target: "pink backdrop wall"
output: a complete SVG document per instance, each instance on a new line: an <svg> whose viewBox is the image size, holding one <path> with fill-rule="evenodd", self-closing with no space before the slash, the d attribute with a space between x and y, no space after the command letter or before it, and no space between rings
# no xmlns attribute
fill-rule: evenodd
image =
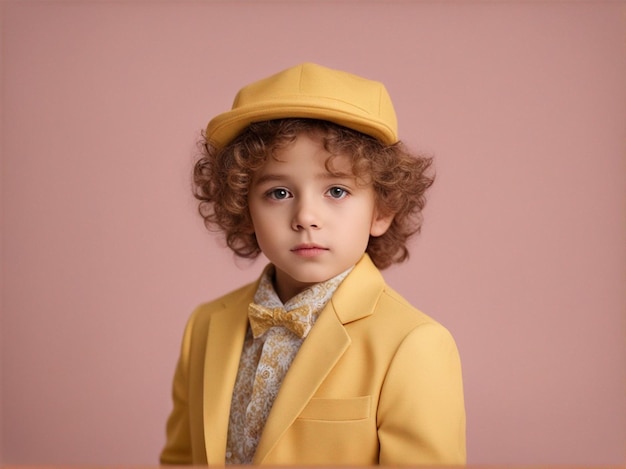
<svg viewBox="0 0 626 469"><path fill-rule="evenodd" d="M313 1L149 2L2 2L2 182L1 463L154 464L163 441L171 379L184 323L193 306L256 277L263 263L238 265L202 227L189 192L189 173L199 132L211 116L228 108L238 86L304 60L314 61L385 81L396 104L402 138L415 148L434 153L439 177L430 197L424 230L408 263L385 272L387 279L411 301L444 323L456 337L464 364L470 463L569 464L624 463L626 366L626 13L624 2L525 2Z"/></svg>

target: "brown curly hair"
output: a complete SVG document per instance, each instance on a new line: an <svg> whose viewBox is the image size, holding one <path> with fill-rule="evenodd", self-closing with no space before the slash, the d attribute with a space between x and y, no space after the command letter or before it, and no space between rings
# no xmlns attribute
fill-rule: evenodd
<svg viewBox="0 0 626 469"><path fill-rule="evenodd" d="M291 118L266 121L251 124L244 132L223 148L215 148L204 137L200 144L202 155L195 164L193 173L194 195L200 202L198 209L208 230L222 230L228 246L239 256L245 258L256 258L261 252L254 233L248 206L248 192L255 172L262 168L267 158L294 141L301 132L320 138L323 146L331 155L325 165L330 172L330 160L337 155L348 155L351 159L352 167L355 177L371 181L377 198L377 208L384 214L395 214L388 230L380 237L370 237L366 251L378 268L383 269L394 263L405 261L410 255L406 245L409 238L420 231L422 222L421 213L426 201L425 193L435 180L430 170L433 158L409 153L402 141L392 145L386 145L372 137L330 122L312 119Z"/></svg>

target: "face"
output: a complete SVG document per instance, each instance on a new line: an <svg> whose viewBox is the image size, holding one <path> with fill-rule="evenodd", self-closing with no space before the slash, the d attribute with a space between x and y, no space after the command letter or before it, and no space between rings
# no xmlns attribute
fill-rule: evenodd
<svg viewBox="0 0 626 469"><path fill-rule="evenodd" d="M255 174L249 194L249 207L257 242L265 255L276 267L276 291L283 302L313 284L323 282L350 268L361 258L367 247L369 236L380 236L388 229L393 216L381 216L376 209L375 194L371 185L354 177L348 157L339 155L332 160L333 175L326 169L325 164L330 155L323 147L320 141L305 134L300 134L294 143L276 153L276 158L268 158L263 168Z"/></svg>

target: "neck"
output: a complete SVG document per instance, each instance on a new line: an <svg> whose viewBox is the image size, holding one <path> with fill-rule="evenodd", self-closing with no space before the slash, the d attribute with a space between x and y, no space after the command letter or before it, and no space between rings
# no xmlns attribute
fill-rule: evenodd
<svg viewBox="0 0 626 469"><path fill-rule="evenodd" d="M272 279L273 286L277 295L283 304L311 286L316 284L314 283L303 283L295 280L283 273L275 269Z"/></svg>

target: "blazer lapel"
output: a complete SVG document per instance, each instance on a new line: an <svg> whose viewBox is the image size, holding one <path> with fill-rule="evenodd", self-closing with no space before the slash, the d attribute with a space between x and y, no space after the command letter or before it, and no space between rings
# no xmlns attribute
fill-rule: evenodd
<svg viewBox="0 0 626 469"><path fill-rule="evenodd" d="M331 300L324 309L303 344L286 375L269 415L254 457L253 464L261 464L284 433L299 415L321 384L350 345L351 341L350 337L345 329L344 324L371 315L377 299L384 285L384 279L366 254L339 287Z"/></svg>
<svg viewBox="0 0 626 469"><path fill-rule="evenodd" d="M213 314L210 320L207 340L204 370L204 393L203 412L205 445L208 464L224 465L231 400L247 326L247 308L252 299L257 284L253 284L248 290L240 295L240 299L228 305L222 310Z"/></svg>
<svg viewBox="0 0 626 469"><path fill-rule="evenodd" d="M296 356L282 384L266 423L254 457L253 464L260 464L306 405L324 379L351 343L349 337L335 313L327 310L333 307L329 304L320 315L315 325Z"/></svg>

